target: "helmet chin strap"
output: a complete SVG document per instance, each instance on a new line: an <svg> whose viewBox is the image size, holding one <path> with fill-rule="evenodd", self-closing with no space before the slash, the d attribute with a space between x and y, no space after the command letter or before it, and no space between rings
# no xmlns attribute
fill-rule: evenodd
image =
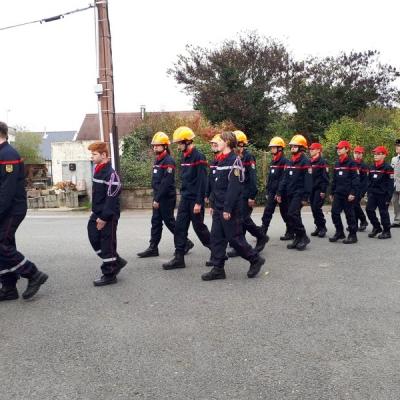
<svg viewBox="0 0 400 400"><path fill-rule="evenodd" d="M185 148L181 151L183 152L187 152L189 145L192 144L192 141L185 141L187 140L183 141L184 147Z"/></svg>

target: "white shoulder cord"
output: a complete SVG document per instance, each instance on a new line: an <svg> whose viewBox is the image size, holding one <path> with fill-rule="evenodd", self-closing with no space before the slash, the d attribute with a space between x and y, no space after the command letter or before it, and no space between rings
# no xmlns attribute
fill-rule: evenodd
<svg viewBox="0 0 400 400"><path fill-rule="evenodd" d="M115 172L113 172L110 177L110 179L108 185L107 195L110 197L114 197L117 195L121 188L121 182L119 177L117 173ZM116 186L116 188L113 192L112 186Z"/></svg>
<svg viewBox="0 0 400 400"><path fill-rule="evenodd" d="M243 165L241 160L239 156L237 156L232 166L232 168L228 175L228 180L229 180L231 173L236 169L238 169L240 171L239 178L239 182L242 183L244 182L245 178L245 173Z"/></svg>

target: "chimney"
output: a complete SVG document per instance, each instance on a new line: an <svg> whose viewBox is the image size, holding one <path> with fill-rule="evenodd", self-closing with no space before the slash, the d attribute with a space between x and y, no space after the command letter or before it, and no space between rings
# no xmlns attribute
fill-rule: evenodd
<svg viewBox="0 0 400 400"><path fill-rule="evenodd" d="M142 120L144 120L145 116L146 109L145 105L141 105L140 108L141 121Z"/></svg>

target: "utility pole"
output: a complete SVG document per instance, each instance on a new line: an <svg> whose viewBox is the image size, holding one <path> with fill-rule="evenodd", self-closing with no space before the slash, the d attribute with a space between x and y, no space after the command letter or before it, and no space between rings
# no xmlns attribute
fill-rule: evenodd
<svg viewBox="0 0 400 400"><path fill-rule="evenodd" d="M98 69L98 80L96 88L96 92L98 97L99 111L100 135L100 139L108 143L110 151L112 165L119 172L119 143L116 122L114 95L113 65L112 58L111 38L110 25L108 13L108 0L95 0L96 7L97 31L96 33L98 45L97 53Z"/></svg>

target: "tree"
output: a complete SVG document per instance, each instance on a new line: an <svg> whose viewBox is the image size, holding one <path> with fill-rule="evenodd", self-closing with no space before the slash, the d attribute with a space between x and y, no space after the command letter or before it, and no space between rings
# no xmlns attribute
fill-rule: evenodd
<svg viewBox="0 0 400 400"><path fill-rule="evenodd" d="M178 56L178 60L168 72L180 84L184 86L184 91L193 96L194 108L200 110L214 125L228 120L238 128L246 132L254 141L265 142L269 126L274 120L276 115L285 101L285 87L290 61L285 47L280 43L270 38L264 37L253 32L240 36L238 40L227 40L215 49L211 49L187 45L187 54Z"/></svg>
<svg viewBox="0 0 400 400"><path fill-rule="evenodd" d="M296 129L310 135L321 136L331 123L345 116L354 117L369 106L376 105L391 107L399 100L399 91L393 84L400 74L394 67L379 63L379 53L375 51L367 51L365 52L352 52L348 54L342 53L336 57L328 57L320 59L310 58L303 62L295 62L291 67L291 75L288 81L288 99L296 108L293 122Z"/></svg>
<svg viewBox="0 0 400 400"><path fill-rule="evenodd" d="M26 164L34 164L43 163L43 159L40 153L40 146L42 142L42 136L39 134L31 132L17 132L15 137L15 141L14 145L15 147Z"/></svg>

